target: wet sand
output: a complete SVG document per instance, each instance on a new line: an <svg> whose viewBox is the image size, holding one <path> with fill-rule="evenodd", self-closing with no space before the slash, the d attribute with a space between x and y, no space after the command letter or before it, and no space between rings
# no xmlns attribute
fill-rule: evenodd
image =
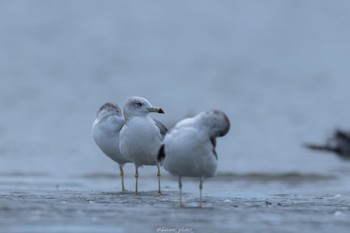
<svg viewBox="0 0 350 233"><path fill-rule="evenodd" d="M275 176L271 175L234 175L222 174L205 182L204 187L204 200L202 209L198 207L198 184L193 180L184 179L184 199L185 208L178 208L178 196L176 179L165 175L162 180L163 186L163 194L157 194L151 177L144 177L141 181L141 194L135 195L131 190L123 194L117 191L120 187L118 177L110 174L92 174L82 177L74 177L68 180L40 179L28 183L24 178L12 178L2 179L0 195L0 231L9 233L16 232L319 232L348 232L350 228L350 187L339 187L338 184L345 184L342 179L334 176L327 177L314 175L284 174ZM126 182L129 186L133 184L133 179L127 178Z"/></svg>

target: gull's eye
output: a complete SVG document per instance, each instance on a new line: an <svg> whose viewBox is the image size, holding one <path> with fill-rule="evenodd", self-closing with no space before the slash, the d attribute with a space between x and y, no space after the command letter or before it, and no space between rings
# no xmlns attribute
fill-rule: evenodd
<svg viewBox="0 0 350 233"><path fill-rule="evenodd" d="M135 106L140 107L143 105L141 102L135 102Z"/></svg>

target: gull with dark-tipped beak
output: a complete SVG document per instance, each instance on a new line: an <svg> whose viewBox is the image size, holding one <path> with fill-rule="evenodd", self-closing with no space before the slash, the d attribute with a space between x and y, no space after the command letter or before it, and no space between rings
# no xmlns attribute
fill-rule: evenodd
<svg viewBox="0 0 350 233"><path fill-rule="evenodd" d="M134 163L135 167L135 177L136 181L135 188L135 193L138 194L138 176L139 178L138 168L144 165L148 165L157 166L158 172L157 171L158 181L158 193L161 193L160 182L160 168L157 159L158 151L161 145L163 139L168 129L160 122L147 116L148 114L153 112L158 113L165 113L161 108L153 106L147 99L138 96L128 97L123 109L125 121L124 125L120 132L120 150L123 156Z"/></svg>

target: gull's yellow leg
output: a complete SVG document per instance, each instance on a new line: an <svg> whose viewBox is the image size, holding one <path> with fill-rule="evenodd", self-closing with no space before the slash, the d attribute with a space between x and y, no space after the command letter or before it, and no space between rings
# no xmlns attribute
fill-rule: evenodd
<svg viewBox="0 0 350 233"><path fill-rule="evenodd" d="M160 167L157 163L157 167L158 171L157 173L158 181L158 193L161 194L161 189L160 178L161 174L160 171Z"/></svg>
<svg viewBox="0 0 350 233"><path fill-rule="evenodd" d="M200 182L199 186L200 192L200 202L199 207L202 207L202 196L203 182L202 177L200 177Z"/></svg>
<svg viewBox="0 0 350 233"><path fill-rule="evenodd" d="M179 207L183 207L182 200L182 185L181 176L179 176L179 181L178 179L179 187Z"/></svg>
<svg viewBox="0 0 350 233"><path fill-rule="evenodd" d="M139 166L135 165L135 177L136 181L135 188L135 193L137 196L138 192L138 176L139 178L138 171L138 167Z"/></svg>
<svg viewBox="0 0 350 233"><path fill-rule="evenodd" d="M124 179L124 175L123 166L120 165L119 167L120 169L120 173L122 185L122 192L124 193L125 192Z"/></svg>

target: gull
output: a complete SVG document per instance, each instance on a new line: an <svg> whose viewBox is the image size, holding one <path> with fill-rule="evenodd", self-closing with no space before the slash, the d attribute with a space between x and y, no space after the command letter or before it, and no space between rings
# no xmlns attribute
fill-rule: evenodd
<svg viewBox="0 0 350 233"><path fill-rule="evenodd" d="M98 146L102 151L107 156L114 161L118 163L119 167L122 184L122 192L125 192L124 179L124 175L123 166L127 163L132 161L127 159L120 153L119 144L119 133L124 124L124 119L122 116L121 111L118 105L111 103L106 103L101 106L98 112L95 120L92 126L92 134L95 141Z"/></svg>
<svg viewBox="0 0 350 233"><path fill-rule="evenodd" d="M173 175L178 177L180 207L183 207L182 200L182 177L198 177L200 182L199 186L200 192L200 208L202 205L202 199L203 179L205 178L214 176L217 168L217 163L218 157L215 150L216 144L216 138L223 136L229 131L230 125L229 119L224 112L216 110L212 110L210 111L202 112L191 118L187 118L179 122L169 131L165 137L158 154L158 162L163 165L166 170Z"/></svg>
<svg viewBox="0 0 350 233"><path fill-rule="evenodd" d="M319 145L321 144L304 144L304 146L310 149L318 151L330 152L334 153L340 158L344 160L350 161L350 131L347 131L336 129L333 134L328 140L325 144Z"/></svg>
<svg viewBox="0 0 350 233"><path fill-rule="evenodd" d="M150 112L165 113L161 108L153 106L147 99L136 96L128 98L124 106L123 111L125 119L125 123L120 132L120 149L123 156L134 163L135 167L135 177L136 181L135 188L135 194L138 194L138 167L145 165L153 165L157 166L158 172L157 174L158 178L158 193L161 193L160 184L160 167L157 161L158 150L159 150L162 141L168 129L160 122L147 116Z"/></svg>

